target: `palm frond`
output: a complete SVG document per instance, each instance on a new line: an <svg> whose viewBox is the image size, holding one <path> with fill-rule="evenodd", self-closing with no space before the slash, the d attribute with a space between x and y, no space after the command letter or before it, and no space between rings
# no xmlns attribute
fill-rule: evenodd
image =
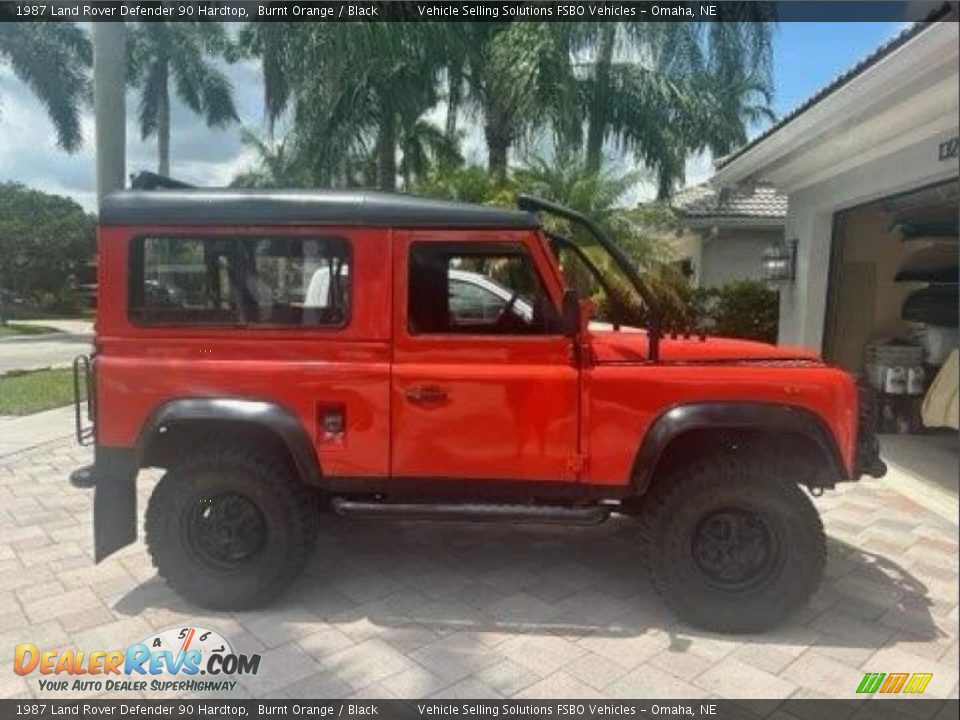
<svg viewBox="0 0 960 720"><path fill-rule="evenodd" d="M157 132L159 121L159 113L168 92L167 68L161 63L152 63L146 67L141 81L138 111L138 118L142 139L146 140Z"/></svg>
<svg viewBox="0 0 960 720"><path fill-rule="evenodd" d="M215 23L172 23L170 34L172 45L169 63L176 84L177 96L195 113L203 116L208 125L221 127L238 120L233 98L232 86L228 78L210 59L215 51L223 54L226 42L222 27Z"/></svg>
<svg viewBox="0 0 960 720"><path fill-rule="evenodd" d="M272 133L276 122L286 109L291 97L292 87L291 76L294 71L291 66L290 51L296 44L296 39L300 26L294 23L278 22L247 22L241 29L235 51L240 55L248 57L256 57L260 58L264 87L264 111L268 132Z"/></svg>
<svg viewBox="0 0 960 720"><path fill-rule="evenodd" d="M27 85L44 107L56 130L59 145L69 152L77 151L82 141L80 122L80 108L88 100L90 87L87 72L92 62L92 51L86 33L72 23L8 23L0 25L0 56L8 61L15 76Z"/></svg>

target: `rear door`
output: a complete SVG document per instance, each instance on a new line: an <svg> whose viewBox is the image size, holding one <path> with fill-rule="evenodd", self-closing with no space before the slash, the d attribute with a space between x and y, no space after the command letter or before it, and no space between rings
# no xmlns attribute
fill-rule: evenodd
<svg viewBox="0 0 960 720"><path fill-rule="evenodd" d="M394 361L391 385L391 475L409 478L457 478L477 480L576 480L579 426L579 372L575 365L572 341L561 334L559 320L560 288L536 235L527 231L413 232L397 233L394 244Z"/></svg>

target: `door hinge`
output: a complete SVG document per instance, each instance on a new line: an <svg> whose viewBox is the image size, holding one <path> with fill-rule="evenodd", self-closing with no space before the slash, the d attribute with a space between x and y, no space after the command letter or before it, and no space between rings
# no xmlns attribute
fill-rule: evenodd
<svg viewBox="0 0 960 720"><path fill-rule="evenodd" d="M587 463L587 456L583 454L573 454L568 457L567 464L567 472L569 476L578 477L585 472Z"/></svg>

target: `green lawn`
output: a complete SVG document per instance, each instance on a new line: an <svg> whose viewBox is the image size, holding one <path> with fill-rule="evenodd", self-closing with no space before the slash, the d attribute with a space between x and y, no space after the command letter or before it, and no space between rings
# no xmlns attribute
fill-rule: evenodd
<svg viewBox="0 0 960 720"><path fill-rule="evenodd" d="M14 323L8 323L4 325L0 324L0 338L5 337L30 335L34 335L59 332L54 328L41 325L28 324L18 322Z"/></svg>
<svg viewBox="0 0 960 720"><path fill-rule="evenodd" d="M50 369L0 377L0 415L24 415L73 403L73 377L71 369Z"/></svg>

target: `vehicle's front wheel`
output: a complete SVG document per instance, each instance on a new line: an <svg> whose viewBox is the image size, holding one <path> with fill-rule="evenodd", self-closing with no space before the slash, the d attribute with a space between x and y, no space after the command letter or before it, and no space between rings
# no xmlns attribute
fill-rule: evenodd
<svg viewBox="0 0 960 720"><path fill-rule="evenodd" d="M646 501L641 518L648 566L657 591L682 620L705 629L724 632L760 632L776 626L804 605L820 584L825 564L825 536L819 516L808 496L793 481L777 476L777 464L760 455L734 453L720 457L710 457L681 467L671 475L658 480Z"/></svg>
<svg viewBox="0 0 960 720"><path fill-rule="evenodd" d="M193 454L169 470L161 479L150 498L146 515L146 543L159 574L183 597L203 607L215 609L244 609L263 605L279 594L296 578L308 558L316 536L316 501L313 493L298 482L283 459L266 452L230 447Z"/></svg>

